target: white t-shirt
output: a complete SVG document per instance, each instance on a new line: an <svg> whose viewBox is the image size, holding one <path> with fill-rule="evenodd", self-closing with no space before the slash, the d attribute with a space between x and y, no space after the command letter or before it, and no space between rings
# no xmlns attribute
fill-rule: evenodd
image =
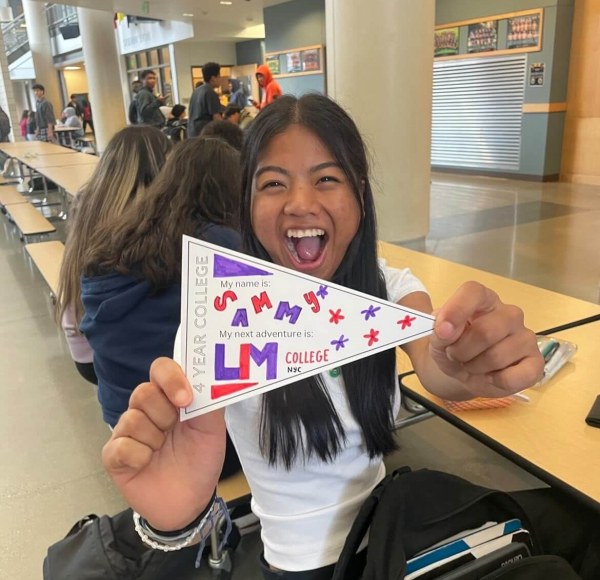
<svg viewBox="0 0 600 580"><path fill-rule="evenodd" d="M264 557L271 566L288 571L300 571L318 568L334 563L338 560L347 535L364 500L385 475L385 468L381 457L370 460L365 448L361 430L351 412L341 375L335 378L324 372L321 376L346 433L346 446L331 463L326 463L317 458L299 458L289 471L279 465L271 467L261 453L259 445L259 428L262 397L257 396L227 407L225 415L228 431L237 451L252 493L252 509L261 522ZM389 301L397 302L410 293L426 290L422 284L408 269L398 270L387 268L382 260L381 265L385 275ZM395 404L395 412L399 409L400 398L398 389ZM174 350L179 359L179 333Z"/></svg>

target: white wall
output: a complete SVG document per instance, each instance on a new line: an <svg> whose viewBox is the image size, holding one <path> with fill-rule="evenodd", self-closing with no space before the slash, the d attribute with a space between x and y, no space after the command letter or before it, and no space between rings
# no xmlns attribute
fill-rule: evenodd
<svg viewBox="0 0 600 580"><path fill-rule="evenodd" d="M187 106L191 95L193 91L191 69L192 66L201 66L205 63L210 61L217 62L222 65L236 65L236 46L235 42L205 42L183 41L173 45L175 56L175 65L177 72L177 79L180 103Z"/></svg>

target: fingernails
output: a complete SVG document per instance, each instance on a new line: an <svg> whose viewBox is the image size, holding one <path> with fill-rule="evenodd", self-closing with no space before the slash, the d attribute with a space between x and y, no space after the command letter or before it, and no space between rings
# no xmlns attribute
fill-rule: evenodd
<svg viewBox="0 0 600 580"><path fill-rule="evenodd" d="M436 333L440 339L447 339L451 338L454 334L456 329L453 324L448 321L443 321L438 325L436 329Z"/></svg>
<svg viewBox="0 0 600 580"><path fill-rule="evenodd" d="M175 404L179 407L184 407L188 405L188 396L186 392L185 391L181 391L175 395Z"/></svg>

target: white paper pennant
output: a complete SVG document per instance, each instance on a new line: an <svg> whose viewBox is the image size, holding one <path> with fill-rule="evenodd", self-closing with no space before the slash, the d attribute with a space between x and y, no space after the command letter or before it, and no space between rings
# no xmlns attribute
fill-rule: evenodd
<svg viewBox="0 0 600 580"><path fill-rule="evenodd" d="M432 333L434 320L432 316L233 251L189 237L184 235L182 278L182 359L185 372L194 390L194 401L181 414L182 421L334 368Z"/></svg>

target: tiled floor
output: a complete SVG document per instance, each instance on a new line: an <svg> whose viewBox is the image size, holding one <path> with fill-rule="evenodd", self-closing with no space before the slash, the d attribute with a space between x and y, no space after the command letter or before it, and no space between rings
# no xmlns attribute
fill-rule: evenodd
<svg viewBox="0 0 600 580"><path fill-rule="evenodd" d="M101 419L93 388L77 375L53 318L45 284L39 274L31 268L12 225L0 215L0 347L2 354L2 375L0 393L0 466L0 579L33 580L41 578L41 564L48 545L62 537L76 520L88 513L114 513L124 506L102 470L99 455L108 432ZM598 301L600 277L600 188L567 184L538 184L504 180L438 174L433 179L431 236L413 246L426 252L591 301ZM508 489L527 488L540 483L438 418L401 430L398 434L401 450L388 460L389 465L432 466L464 475L478 482ZM245 537L237 553L234 578L248 580L260 577L254 562L261 546L256 534ZM211 577L205 566L198 578Z"/></svg>

